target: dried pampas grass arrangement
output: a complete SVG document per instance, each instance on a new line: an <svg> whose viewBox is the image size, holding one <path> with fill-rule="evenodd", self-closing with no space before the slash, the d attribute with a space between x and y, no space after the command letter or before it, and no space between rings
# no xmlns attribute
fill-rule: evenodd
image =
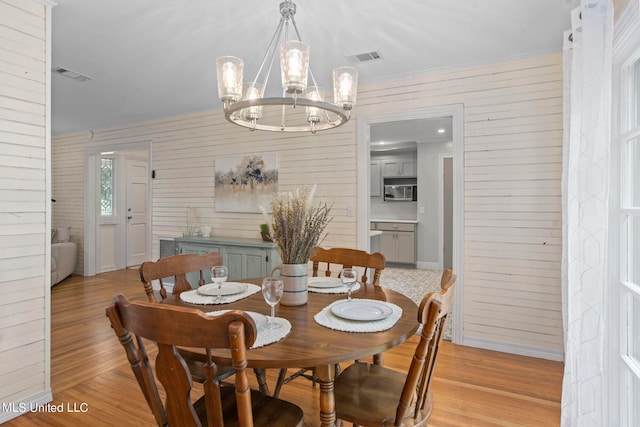
<svg viewBox="0 0 640 427"><path fill-rule="evenodd" d="M297 189L294 193L288 192L274 193L271 201L272 213L270 221L264 208L260 207L270 228L270 236L274 243L278 246L281 259L283 264L302 264L308 262L313 252L314 248L322 242L326 236L322 234L331 219L329 215L332 208L325 203L321 203L316 206L312 206L315 189L315 185L310 192L308 188Z"/></svg>
<svg viewBox="0 0 640 427"><path fill-rule="evenodd" d="M198 234L200 219L201 215L199 209L196 207L188 207L187 214L187 219L186 226L182 228L182 233L183 237L192 237Z"/></svg>

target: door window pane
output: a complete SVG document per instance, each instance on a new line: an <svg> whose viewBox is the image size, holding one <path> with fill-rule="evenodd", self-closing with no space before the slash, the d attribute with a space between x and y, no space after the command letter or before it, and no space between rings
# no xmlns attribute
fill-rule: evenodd
<svg viewBox="0 0 640 427"><path fill-rule="evenodd" d="M631 216L628 218L627 233L627 237L626 280L640 286L640 216Z"/></svg>
<svg viewBox="0 0 640 427"><path fill-rule="evenodd" d="M633 338L639 334L640 334L640 297L636 295L632 297L630 294L629 299L627 318L628 327L627 331L629 343L626 354L631 357L636 365L640 366L640 350L638 340Z"/></svg>
<svg viewBox="0 0 640 427"><path fill-rule="evenodd" d="M628 408L629 408L628 415L627 424L625 425L632 426L636 426L640 425L640 382L635 375L631 375L631 379L632 383L628 390L629 395L627 396Z"/></svg>
<svg viewBox="0 0 640 427"><path fill-rule="evenodd" d="M113 215L113 159L109 158L101 158L101 197L100 201L101 215Z"/></svg>
<svg viewBox="0 0 640 427"><path fill-rule="evenodd" d="M640 59L637 59L630 69L631 73L631 79L630 83L631 89L631 97L629 107L629 124L628 128L631 129L640 126Z"/></svg>
<svg viewBox="0 0 640 427"><path fill-rule="evenodd" d="M637 137L627 142L627 173L626 186L627 190L625 199L628 207L640 207L640 137Z"/></svg>

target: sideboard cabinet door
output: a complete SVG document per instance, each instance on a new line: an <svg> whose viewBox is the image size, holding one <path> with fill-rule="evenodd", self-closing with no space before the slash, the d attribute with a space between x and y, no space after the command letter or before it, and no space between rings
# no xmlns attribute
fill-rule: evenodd
<svg viewBox="0 0 640 427"><path fill-rule="evenodd" d="M265 277L271 271L267 272L267 250L259 248L232 246L226 247L227 264L229 271L229 280L239 280L245 278Z"/></svg>
<svg viewBox="0 0 640 427"><path fill-rule="evenodd" d="M229 269L229 281L238 281L243 279L265 277L269 275L274 267L281 263L277 248L274 244L251 239L231 238L207 239L199 237L192 238L174 238L180 254L190 253L203 254L212 251L222 254L222 261ZM197 285L198 275L197 272L186 276L194 289ZM205 272L205 282L210 283L210 272Z"/></svg>
<svg viewBox="0 0 640 427"><path fill-rule="evenodd" d="M197 254L202 255L212 251L220 253L224 258L223 248L217 245L213 245L196 243L180 242L178 253L183 254ZM187 273L186 277L192 288L197 288L199 279L199 272ZM206 283L211 283L211 271L203 271L203 277Z"/></svg>

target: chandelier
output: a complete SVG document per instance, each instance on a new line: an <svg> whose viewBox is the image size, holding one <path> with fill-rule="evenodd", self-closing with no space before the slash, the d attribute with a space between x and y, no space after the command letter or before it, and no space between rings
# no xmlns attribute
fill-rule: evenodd
<svg viewBox="0 0 640 427"><path fill-rule="evenodd" d="M317 85L309 64L310 47L302 41L294 17L297 8L293 1L287 0L279 4L281 19L271 40L255 77L252 81L243 83L243 59L231 56L224 56L216 59L218 94L224 106L225 118L231 123L254 130L297 132L327 130L341 125L349 121L351 108L355 105L358 73L354 67L340 67L333 70L333 103L325 101L325 91ZM265 97L265 91L283 32L284 40L279 46L279 55L281 71L282 97ZM288 40L290 23L295 31L296 39ZM311 78L311 86L307 85L309 74ZM304 115L301 109L295 109L299 106L304 108Z"/></svg>

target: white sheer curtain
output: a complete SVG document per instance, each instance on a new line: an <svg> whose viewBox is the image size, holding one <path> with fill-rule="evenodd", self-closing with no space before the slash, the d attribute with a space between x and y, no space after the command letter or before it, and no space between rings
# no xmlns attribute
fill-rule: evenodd
<svg viewBox="0 0 640 427"><path fill-rule="evenodd" d="M609 169L611 134L611 64L613 23L613 6L611 0L582 0L580 7L572 12L572 39L564 50L564 135L562 192L563 196L563 306L565 341L565 371L562 396L562 426L605 426L606 403L604 370L605 346L604 334L607 280Z"/></svg>

